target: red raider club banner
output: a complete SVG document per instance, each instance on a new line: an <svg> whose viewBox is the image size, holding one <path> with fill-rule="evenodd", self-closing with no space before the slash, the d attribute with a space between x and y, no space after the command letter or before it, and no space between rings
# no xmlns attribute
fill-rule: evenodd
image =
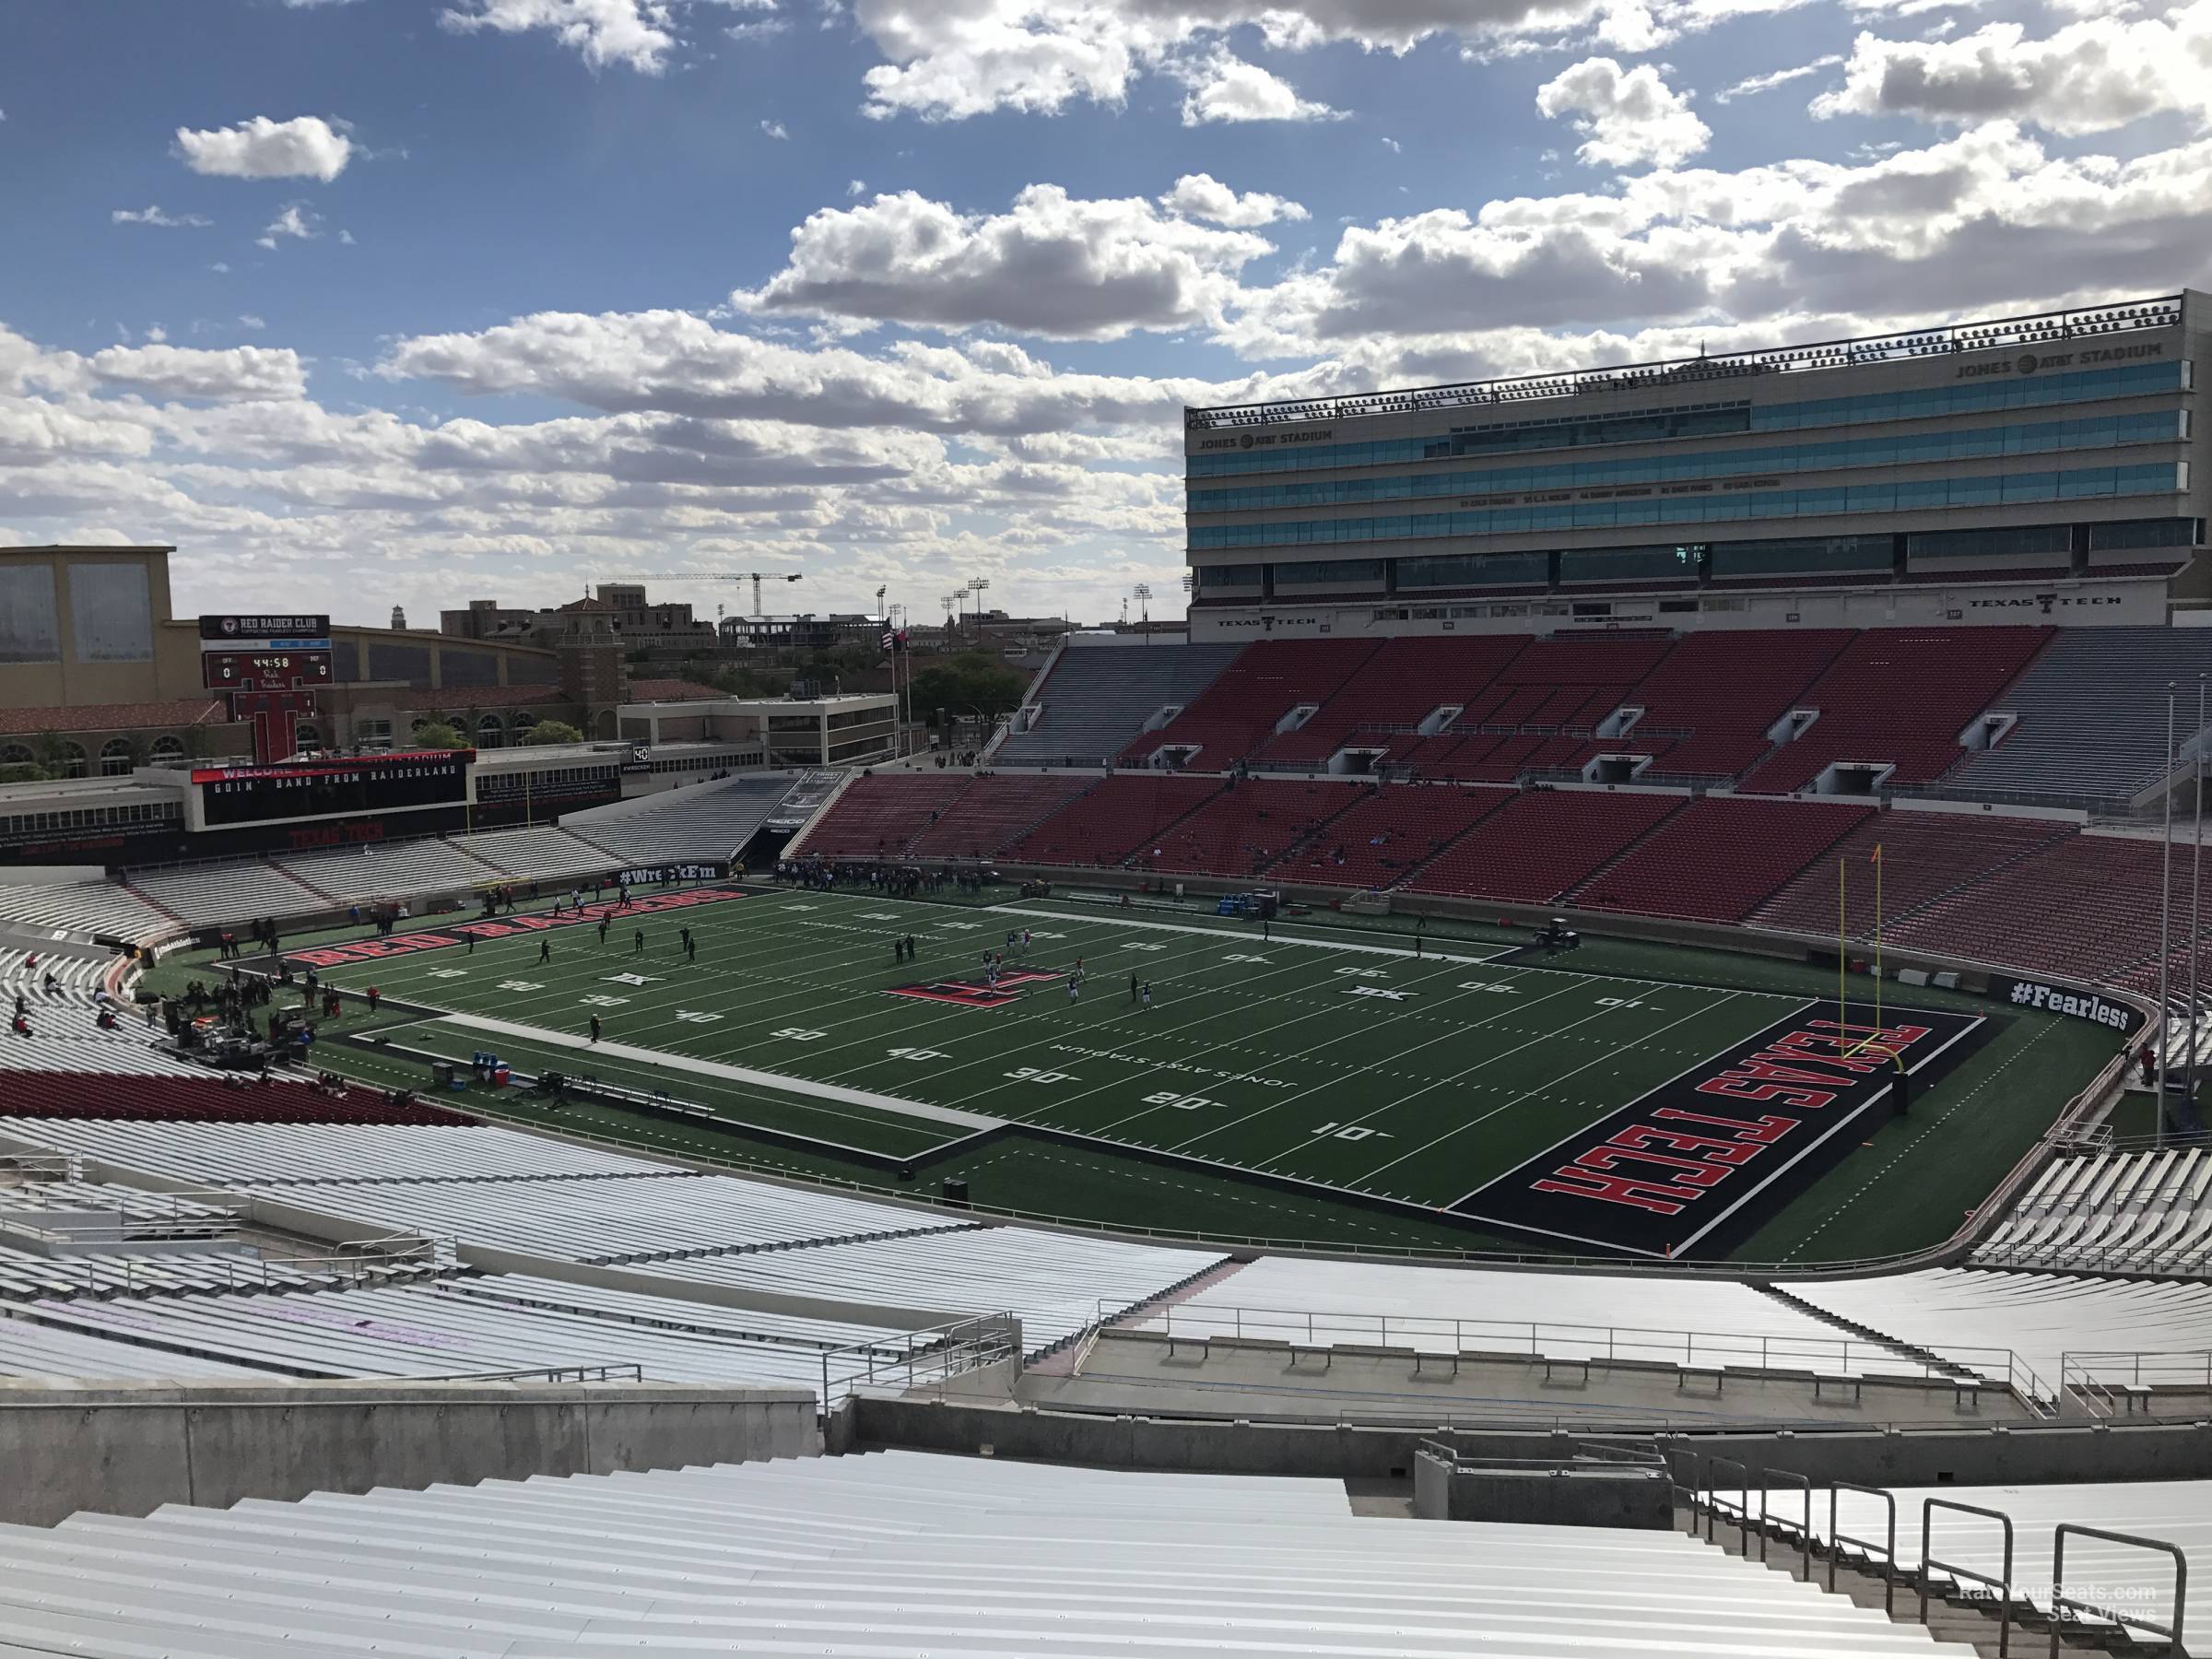
<svg viewBox="0 0 2212 1659"><path fill-rule="evenodd" d="M1888 1007L1878 1027L1860 1018L1839 1025L1833 1004L1814 1003L1727 1053L1704 1061L1615 1113L1593 1123L1451 1206L1456 1215L1557 1241L1644 1256L1689 1255L1701 1244L1710 1254L1717 1230L1747 1233L1805 1189L1838 1153L1890 1114L1900 1058L1914 1099L1958 1060L1988 1023L1982 1016Z"/></svg>

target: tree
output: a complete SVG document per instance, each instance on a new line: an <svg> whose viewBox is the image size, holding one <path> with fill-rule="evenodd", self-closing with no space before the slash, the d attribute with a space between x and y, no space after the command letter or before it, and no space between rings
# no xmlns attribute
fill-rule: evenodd
<svg viewBox="0 0 2212 1659"><path fill-rule="evenodd" d="M416 722L413 730L414 742L421 748L431 750L454 750L468 747L465 741L451 722L426 718Z"/></svg>
<svg viewBox="0 0 2212 1659"><path fill-rule="evenodd" d="M934 714L940 708L956 716L973 709L989 718L1018 707L1027 688L1028 677L986 651L965 651L915 672L912 687L912 708Z"/></svg>
<svg viewBox="0 0 2212 1659"><path fill-rule="evenodd" d="M583 741L582 735L574 725L556 720L540 721L520 739L524 745L572 744Z"/></svg>
<svg viewBox="0 0 2212 1659"><path fill-rule="evenodd" d="M781 697L789 688L791 674L776 667L735 665L720 668L704 677L707 682L734 696L743 698L765 698Z"/></svg>

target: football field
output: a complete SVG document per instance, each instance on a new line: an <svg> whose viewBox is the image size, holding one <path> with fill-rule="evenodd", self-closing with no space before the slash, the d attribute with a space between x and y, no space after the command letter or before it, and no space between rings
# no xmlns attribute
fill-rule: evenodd
<svg viewBox="0 0 2212 1659"><path fill-rule="evenodd" d="M1274 926L1091 913L1042 900L977 909L852 894L703 889L641 900L665 909L552 925L543 915L418 925L412 936L293 952L292 962L356 992L374 984L389 1012L423 1018L379 1033L397 1048L462 1059L490 1051L526 1073L551 1070L668 1096L760 1129L901 1159L1017 1124L1272 1178L1439 1209L1462 1204L1487 1182L1808 1008L1804 995L1613 977L1500 959L1509 948L1453 939L1417 953L1408 940L1294 922ZM894 959L894 940L912 936L914 959ZM994 985L983 959L1005 956Z"/></svg>

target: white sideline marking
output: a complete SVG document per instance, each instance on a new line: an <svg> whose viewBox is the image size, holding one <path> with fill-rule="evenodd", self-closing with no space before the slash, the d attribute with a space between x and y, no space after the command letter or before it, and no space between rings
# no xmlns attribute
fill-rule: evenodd
<svg viewBox="0 0 2212 1659"><path fill-rule="evenodd" d="M1124 918L1114 914L1094 915L1034 909L1014 904L987 906L992 912L1108 924L1116 927L1202 935L1252 943L1249 935L1224 929ZM1383 945L1299 937L1287 935L1274 935L1259 941L1266 946L1289 945L1416 959L1413 949ZM1520 947L1504 946L1478 957L1424 949L1418 959L1478 965L1509 954ZM1285 924L1300 925L1294 918Z"/></svg>
<svg viewBox="0 0 2212 1659"><path fill-rule="evenodd" d="M443 1015L443 1022L538 1043L649 1064L719 1079L738 1082L976 1129L999 1127L1003 1120L912 1100L612 1041L591 1042L588 1038L535 1026L470 1014Z"/></svg>

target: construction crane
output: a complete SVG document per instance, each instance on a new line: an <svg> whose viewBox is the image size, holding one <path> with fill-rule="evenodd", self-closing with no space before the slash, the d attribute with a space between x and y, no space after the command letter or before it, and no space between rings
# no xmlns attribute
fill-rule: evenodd
<svg viewBox="0 0 2212 1659"><path fill-rule="evenodd" d="M743 573L683 572L608 577L603 580L641 582L699 581L736 582L750 581L753 588L753 607L751 615L757 618L764 615L761 584L766 579L794 582L803 580L801 573L755 571Z"/></svg>

